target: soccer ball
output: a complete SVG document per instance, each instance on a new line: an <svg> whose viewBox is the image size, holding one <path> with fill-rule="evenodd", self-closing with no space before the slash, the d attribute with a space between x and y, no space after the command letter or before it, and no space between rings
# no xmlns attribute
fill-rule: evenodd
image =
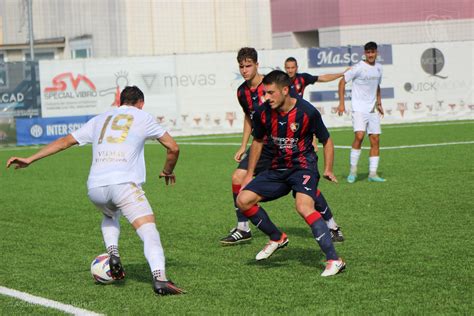
<svg viewBox="0 0 474 316"><path fill-rule="evenodd" d="M91 273L95 281L99 283L108 284L113 282L114 280L112 278L110 270L109 261L109 255L106 253L102 253L104 254L99 255L92 261L91 266Z"/></svg>

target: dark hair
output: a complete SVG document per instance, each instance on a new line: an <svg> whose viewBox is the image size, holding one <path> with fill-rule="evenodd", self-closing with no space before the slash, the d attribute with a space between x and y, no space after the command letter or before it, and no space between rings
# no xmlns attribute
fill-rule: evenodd
<svg viewBox="0 0 474 316"><path fill-rule="evenodd" d="M296 66L297 64L297 60L293 57L289 57L285 60L285 64L288 62L295 62Z"/></svg>
<svg viewBox="0 0 474 316"><path fill-rule="evenodd" d="M274 83L281 87L290 86L291 84L291 80L287 73L284 72L280 70L274 70L264 76L263 81L262 79L263 84L272 84Z"/></svg>
<svg viewBox="0 0 474 316"><path fill-rule="evenodd" d="M243 47L238 51L237 60L239 64L247 59L249 59L256 63L258 62L258 56L257 52L254 48L248 47Z"/></svg>
<svg viewBox="0 0 474 316"><path fill-rule="evenodd" d="M125 105L123 104L131 105L135 105L140 101L144 101L144 95L143 93L138 87L134 86L126 86L122 91L120 95L120 105Z"/></svg>
<svg viewBox="0 0 474 316"><path fill-rule="evenodd" d="M372 42L369 42L364 45L364 49L365 51L372 50L377 50L377 44L375 42L371 41Z"/></svg>

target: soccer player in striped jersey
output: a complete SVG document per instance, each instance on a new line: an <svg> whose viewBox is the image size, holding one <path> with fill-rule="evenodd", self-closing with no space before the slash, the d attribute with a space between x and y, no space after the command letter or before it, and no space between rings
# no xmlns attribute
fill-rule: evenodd
<svg viewBox="0 0 474 316"><path fill-rule="evenodd" d="M288 57L285 61L285 65L284 65L286 73L288 74L291 80L291 87L290 85L291 92L298 96L303 97L304 91L307 86L314 83L319 82L330 82L342 77L345 73L327 74L316 76L312 75L308 73L298 73L298 65L297 60L293 57Z"/></svg>
<svg viewBox="0 0 474 316"><path fill-rule="evenodd" d="M321 276L331 276L337 274L345 268L345 263L336 253L328 228L321 216L315 209L315 204L317 197L317 188L320 177L317 165L318 159L312 144L314 135L323 144L324 156L324 168L323 177L333 182L338 182L333 172L334 145L318 111L308 102L301 98L294 98L290 96L290 89L291 81L287 74L278 70L274 70L264 77L263 82L265 90L266 103L254 112L253 118L254 136L250 150L247 172L242 184L243 188L237 199L237 204L242 213L270 239L266 245L256 256L256 260L263 260L269 258L275 251L284 247L288 244L288 238L286 234L280 231L270 219L268 214L257 204L262 201L271 201L286 195L292 191L296 201L296 209L310 227L315 239L326 256L327 264ZM274 146L276 151L271 163L271 167L253 178L256 165L263 149L265 136Z"/></svg>
<svg viewBox="0 0 474 316"><path fill-rule="evenodd" d="M245 47L239 50L237 57L240 73L245 81L237 88L237 97L240 104L245 115L241 146L235 155L234 158L239 164L232 176L232 190L237 220L237 226L232 229L229 234L224 237L220 240L221 244L226 245L234 245L248 241L252 238L251 230L247 218L240 212L235 203L239 191L248 166L248 151L247 146L252 130L252 123L251 118L253 114L265 101L262 81L263 77L258 71L258 52L253 48ZM316 204L316 208L323 216L329 228L334 241L342 242L344 239L341 231L334 219L331 211L323 195L317 190L318 198ZM257 174L262 171L268 169L275 154L275 148L265 140L265 144L255 172Z"/></svg>

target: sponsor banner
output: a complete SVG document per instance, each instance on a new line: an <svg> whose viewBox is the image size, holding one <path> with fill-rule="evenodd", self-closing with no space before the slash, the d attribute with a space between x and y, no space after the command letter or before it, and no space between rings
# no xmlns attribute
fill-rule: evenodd
<svg viewBox="0 0 474 316"><path fill-rule="evenodd" d="M452 42L448 43L436 43L392 45L391 59L394 63L383 65L383 76L381 85L382 101L385 113L382 123L400 123L465 119L474 119L474 78L472 74L474 73L472 57L474 53L473 42ZM305 98L310 99L313 105L321 111L324 121L329 127L336 126L351 126L351 101L345 101L347 112L341 117L337 114L338 100L338 80L327 83L318 83L308 86L305 92ZM305 71L314 74L332 73L345 70L342 68L333 68L334 63L330 64L326 63L326 68L318 67L305 69ZM346 100L350 97L351 84L347 83L345 94Z"/></svg>
<svg viewBox="0 0 474 316"><path fill-rule="evenodd" d="M102 60L87 59L77 60L40 61L41 76L42 108L44 117L99 114L119 104L119 92L127 85L137 85L145 93L145 105L144 110L154 115L159 122L174 135L185 135L242 132L244 114L237 100L236 91L239 85L243 82L236 59L236 52L224 53L164 56ZM259 51L259 70L264 74L276 69L283 69L285 59L289 56L293 56L306 66L306 49Z"/></svg>
<svg viewBox="0 0 474 316"><path fill-rule="evenodd" d="M312 92L311 91L309 100L312 102L320 102L335 101L339 101L339 94L337 90L333 90L335 91L320 91ZM393 99L394 97L394 88L381 88L381 98L384 99ZM350 89L346 89L344 97L345 100L350 100L351 98L351 91Z"/></svg>
<svg viewBox="0 0 474 316"><path fill-rule="evenodd" d="M59 138L67 135L83 126L87 121L94 116L76 116L74 117L41 118L33 118L29 119L25 118L20 118L16 120L17 145L22 146L26 145L43 144L49 143Z"/></svg>
<svg viewBox="0 0 474 316"><path fill-rule="evenodd" d="M350 66L362 60L364 55L364 50L363 46L345 46L341 47L315 48L308 49L308 64L310 68L339 67L346 66ZM378 45L378 56L377 61L384 65L388 65L392 64L392 45Z"/></svg>
<svg viewBox="0 0 474 316"><path fill-rule="evenodd" d="M6 118L11 117L31 117L40 115L40 94L38 78L38 62L14 62L12 63L0 63L0 117Z"/></svg>
<svg viewBox="0 0 474 316"><path fill-rule="evenodd" d="M222 53L103 59L59 60L40 62L42 112L44 117L65 117L98 114L118 105L120 90L127 85L137 85L145 94L145 110L155 116L158 121L174 135L189 135L242 132L244 115L236 97L236 89L243 81L240 75L235 52ZM381 85L385 115L383 122L390 123L459 119L474 119L473 84L473 42L452 42L447 43L392 45L379 45L380 61L383 65L383 77ZM284 69L284 60L291 56L298 60L299 71L317 75L341 73L350 65L361 60L363 53L362 46L347 47L274 50L259 50L259 71L264 74L276 69ZM306 88L304 97L320 110L327 127L351 125L350 101L346 102L347 113L341 117L336 114L338 103L338 80L326 83L319 82ZM351 85L347 84L345 98L349 98Z"/></svg>

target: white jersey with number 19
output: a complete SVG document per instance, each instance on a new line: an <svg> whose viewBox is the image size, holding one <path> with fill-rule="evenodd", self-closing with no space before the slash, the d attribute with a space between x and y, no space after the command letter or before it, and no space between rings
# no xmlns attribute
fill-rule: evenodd
<svg viewBox="0 0 474 316"><path fill-rule="evenodd" d="M83 127L72 133L72 135L77 141L81 145L92 143L93 147L93 157L87 185L89 189L113 184L117 184L130 182L140 185L146 181L146 173L144 155L144 145L146 139L154 139L162 137L166 132L156 121L152 115L133 106L122 105L122 106L97 116L88 121Z"/></svg>

